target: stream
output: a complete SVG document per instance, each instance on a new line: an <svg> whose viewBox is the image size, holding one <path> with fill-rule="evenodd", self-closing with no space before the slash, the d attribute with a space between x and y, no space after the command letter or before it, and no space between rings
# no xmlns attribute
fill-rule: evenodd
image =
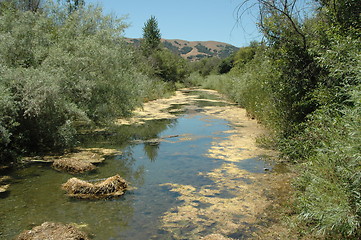
<svg viewBox="0 0 361 240"><path fill-rule="evenodd" d="M240 223L254 220L251 212L263 211L253 209L254 205L265 206L263 197L256 194L261 184L254 181L255 175L267 180L275 167L268 161L263 160L263 153L249 154L241 161L231 161L231 156L227 152L219 153L213 152L225 145L231 151L242 151L242 147L231 147L224 142L230 140L237 129L242 127L220 116L223 108L236 108L232 104L225 102L220 96L204 91L184 91L182 95L192 98L191 102L170 104L166 109L175 117L163 119L147 120L142 124L120 125L104 132L82 135L82 148L91 147L115 149L121 153L107 157L103 163L98 164L95 171L76 175L80 179L90 180L106 178L118 174L129 182L132 188L119 198L100 200L82 200L69 198L59 187L74 175L53 170L48 163L34 163L18 169L9 170L6 174L11 177L11 185L8 191L0 195L0 239L12 239L24 230L30 229L47 221L77 224L82 230L90 234L92 239L103 240L122 239L126 240L159 239L198 239L214 232L237 238L246 238L248 234L239 228ZM250 205L240 201L247 201L247 194L251 194L255 202ZM146 141L150 139L163 139L157 142ZM210 111L219 115L209 114ZM241 191L245 191L243 197Z"/></svg>

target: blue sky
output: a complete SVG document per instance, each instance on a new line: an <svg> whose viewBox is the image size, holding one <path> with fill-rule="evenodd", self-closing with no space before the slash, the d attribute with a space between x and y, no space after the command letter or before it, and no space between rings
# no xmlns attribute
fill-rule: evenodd
<svg viewBox="0 0 361 240"><path fill-rule="evenodd" d="M132 25L125 31L125 37L136 38L142 37L142 29L146 20L153 16L157 18L159 27L163 38L170 39L179 39L191 41L206 41L211 40L229 43L239 47L246 46L253 40L261 40L261 35L256 28L257 12L253 13L249 11L244 14L240 23L237 23L236 14L236 9L241 0L185 0L181 1L169 0L86 0L87 3L99 3L104 9L105 13L111 13L119 17L128 15L127 22Z"/></svg>

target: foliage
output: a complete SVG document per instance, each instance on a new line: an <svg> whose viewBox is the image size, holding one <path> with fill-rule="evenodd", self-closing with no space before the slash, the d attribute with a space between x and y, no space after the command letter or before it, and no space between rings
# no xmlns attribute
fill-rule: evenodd
<svg viewBox="0 0 361 240"><path fill-rule="evenodd" d="M186 46L180 49L180 51L181 54L186 54L192 51L194 49L192 47Z"/></svg>
<svg viewBox="0 0 361 240"><path fill-rule="evenodd" d="M71 13L77 10L85 5L85 0L66 0L67 6L68 4L69 13Z"/></svg>
<svg viewBox="0 0 361 240"><path fill-rule="evenodd" d="M4 5L8 7L10 6L23 11L30 11L35 12L42 8L41 7L43 1L39 0L2 0L4 1L0 1L0 5ZM1 10L1 6L0 8Z"/></svg>
<svg viewBox="0 0 361 240"><path fill-rule="evenodd" d="M151 68L146 69L150 75L162 80L166 82L171 82L173 83L183 81L188 73L187 67L184 59L183 59L177 54L179 50L178 47L172 45L170 42L166 41L164 43L164 48L160 48L161 37L160 32L156 18L153 15L145 24L143 31L143 38L141 44L144 56L148 64Z"/></svg>
<svg viewBox="0 0 361 240"><path fill-rule="evenodd" d="M253 59L256 52L256 47L242 47L244 48L240 48L235 54L233 58L234 60L236 66L237 64L237 67L241 67L243 65L247 63Z"/></svg>
<svg viewBox="0 0 361 240"><path fill-rule="evenodd" d="M158 49L161 41L161 35L160 31L158 27L158 23L157 19L153 16L152 16L148 19L143 28L143 32L142 47L145 54L145 55L149 55L154 50Z"/></svg>
<svg viewBox="0 0 361 240"><path fill-rule="evenodd" d="M129 115L131 110L135 107L141 105L143 100L157 97L169 90L167 86L155 79L151 79L141 71L142 66L147 64L122 40L122 34L126 25L123 20L103 15L102 10L91 6L86 6L69 13L67 5L51 2L39 12L20 11L11 6L3 6L0 18L0 130L1 134L0 145L0 161L10 161L17 155L60 150L66 147L70 147L77 143L76 133L84 124L91 125L102 125L112 121L117 117Z"/></svg>
<svg viewBox="0 0 361 240"><path fill-rule="evenodd" d="M188 75L188 71L187 67L186 60L166 49L162 49L155 52L150 56L150 62L153 67L155 75L163 80L167 82L172 82L183 81L186 76Z"/></svg>
<svg viewBox="0 0 361 240"><path fill-rule="evenodd" d="M191 86L196 86L208 89L214 89L220 92L225 93L229 91L229 87L231 87L232 78L230 76L226 75L216 75L214 74L206 76L203 76L197 72L192 72L186 81L187 84Z"/></svg>
<svg viewBox="0 0 361 240"><path fill-rule="evenodd" d="M192 72L196 71L204 77L209 75L218 73L219 65L220 65L222 61L220 58L216 57L206 57L202 59L202 60L190 63L190 68Z"/></svg>
<svg viewBox="0 0 361 240"><path fill-rule="evenodd" d="M318 0L323 7L322 11L325 11L326 15L329 20L331 24L338 26L342 32L347 32L350 28L359 29L361 28L361 18L360 14L361 10L361 6L357 0Z"/></svg>
<svg viewBox="0 0 361 240"><path fill-rule="evenodd" d="M213 56L213 52L208 48L205 46L201 44L197 44L195 47L200 53L204 53L209 55L212 56Z"/></svg>
<svg viewBox="0 0 361 240"><path fill-rule="evenodd" d="M172 42L164 41L163 43L164 47L168 49L174 53L177 54L179 53L179 48L171 43Z"/></svg>
<svg viewBox="0 0 361 240"><path fill-rule="evenodd" d="M220 74L224 74L230 72L231 70L234 66L234 58L235 57L232 56L228 57L224 59L223 59L218 68L220 69L218 70Z"/></svg>
<svg viewBox="0 0 361 240"><path fill-rule="evenodd" d="M312 155L307 157L305 163L301 165L303 173L296 181L299 190L298 205L301 219L309 223L317 223L316 228L320 233L329 234L339 234L343 236L355 236L360 234L361 196L360 188L361 170L361 151L360 147L361 137L360 124L361 126L361 91L360 86L350 91L351 97L350 102L353 106L347 106L342 109L335 109L323 108L312 114L304 132L307 136L308 141L315 143L317 147Z"/></svg>
<svg viewBox="0 0 361 240"><path fill-rule="evenodd" d="M234 46L230 45L227 45L223 46L221 50L218 53L218 57L223 58L221 59L225 58L229 57L229 56L238 51L238 48Z"/></svg>

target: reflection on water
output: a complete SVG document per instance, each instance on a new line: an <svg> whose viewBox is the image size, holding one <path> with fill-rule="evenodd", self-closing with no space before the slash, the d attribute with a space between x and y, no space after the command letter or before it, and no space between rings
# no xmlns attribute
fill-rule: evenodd
<svg viewBox="0 0 361 240"><path fill-rule="evenodd" d="M212 142L227 136L225 131L231 128L225 120L211 119L199 113L194 115L185 114L174 120L166 120L148 121L145 125L115 127L109 132L82 136L85 147L96 147L115 148L123 153L110 157L93 172L79 175L83 179L99 179L119 174L129 182L134 189L117 199L91 201L71 199L67 197L60 188L61 184L66 182L72 175L62 172L55 171L47 164L36 164L11 172L13 182L9 193L4 198L0 198L0 239L11 239L25 229L29 229L46 221L69 223L85 224L84 231L94 234L93 238L101 240L110 239L171 239L167 232L159 230L159 219L163 213L180 203L177 199L178 193L170 191L169 187L160 185L164 183L190 184L194 186L200 186L212 184L212 180L198 173L210 171L222 164L222 160L208 158L204 155L210 147ZM161 141L155 144L144 142L134 143L136 139L144 140L158 138L170 135L191 136L187 138L178 137L169 141Z"/></svg>
<svg viewBox="0 0 361 240"><path fill-rule="evenodd" d="M85 148L89 146L93 147L116 148L120 148L125 147L130 144L134 140L144 140L158 138L161 133L168 129L173 128L177 126L177 119L166 119L164 120L147 121L145 124L137 125L128 125L114 126L110 129L105 132L97 132L90 134L85 134L80 136L80 140Z"/></svg>

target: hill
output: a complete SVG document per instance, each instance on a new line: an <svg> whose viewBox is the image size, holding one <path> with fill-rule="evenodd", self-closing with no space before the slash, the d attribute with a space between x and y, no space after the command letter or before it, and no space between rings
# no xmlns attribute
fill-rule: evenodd
<svg viewBox="0 0 361 240"><path fill-rule="evenodd" d="M201 59L207 57L217 56L221 58L225 58L229 56L233 53L240 49L230 44L220 42L212 41L188 41L176 39L169 40L167 39L162 39L162 43L166 48L188 60L192 61L196 61ZM140 39L132 39L128 38L126 42L132 43L139 47L140 44Z"/></svg>

